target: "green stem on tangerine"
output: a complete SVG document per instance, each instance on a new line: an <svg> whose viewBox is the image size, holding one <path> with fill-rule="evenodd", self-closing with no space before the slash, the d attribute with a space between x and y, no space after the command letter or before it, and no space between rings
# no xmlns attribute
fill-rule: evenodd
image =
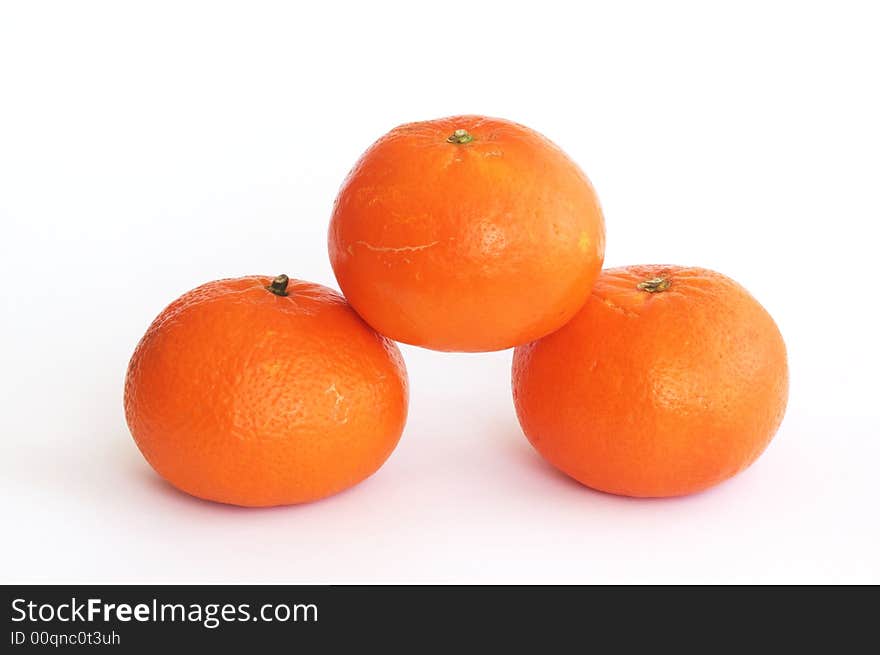
<svg viewBox="0 0 880 655"><path fill-rule="evenodd" d="M276 295L281 296L287 296L288 294L287 288L289 283L289 276L282 274L273 279L271 283L266 288L267 290Z"/></svg>
<svg viewBox="0 0 880 655"><path fill-rule="evenodd" d="M464 129L457 129L447 138L447 142L457 144L465 144L473 141L474 136L470 135L468 131Z"/></svg>
<svg viewBox="0 0 880 655"><path fill-rule="evenodd" d="M637 285L637 289L651 293L655 293L662 292L668 289L670 285L670 281L668 278L660 277L656 277L643 281Z"/></svg>

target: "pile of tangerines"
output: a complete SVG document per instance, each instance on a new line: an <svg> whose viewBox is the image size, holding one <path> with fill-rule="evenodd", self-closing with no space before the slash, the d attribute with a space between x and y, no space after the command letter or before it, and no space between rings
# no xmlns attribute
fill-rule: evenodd
<svg viewBox="0 0 880 655"><path fill-rule="evenodd" d="M513 401L524 432L538 452L560 470L591 488L627 496L658 497L693 493L719 483L747 467L765 449L782 420L789 388L785 346L773 319L747 291L726 276L701 268L665 265L638 265L602 271L605 222L589 179L563 151L537 132L513 122L477 116L461 116L398 126L370 147L352 169L337 196L329 229L329 257L344 297L326 287L280 275L218 280L200 286L174 301L155 319L133 353L125 383L125 416L138 447L155 470L175 487L200 498L244 506L266 506L310 502L351 487L376 471L390 455L404 430L408 399L407 373L395 341L441 351L490 352L513 347Z"/></svg>

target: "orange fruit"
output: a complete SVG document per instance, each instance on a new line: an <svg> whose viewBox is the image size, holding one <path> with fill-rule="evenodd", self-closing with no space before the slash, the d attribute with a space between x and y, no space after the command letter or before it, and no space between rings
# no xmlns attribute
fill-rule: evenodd
<svg viewBox="0 0 880 655"><path fill-rule="evenodd" d="M516 349L513 364L513 393L517 413L525 434L540 454L554 466L587 486L615 494L648 497L676 496L696 492L720 483L750 465L767 446L782 421L788 394L787 354L780 332L770 315L744 288L721 274L698 268L671 266L633 266L603 271L586 304L570 323L553 334Z"/></svg>
<svg viewBox="0 0 880 655"><path fill-rule="evenodd" d="M183 295L158 315L136 348L127 372L124 403L127 421L137 445L151 466L172 485L199 498L237 505L262 506L301 503L322 498L356 484L376 471L395 448L405 423L408 398L406 371L397 346L368 327L338 294L322 286L301 281L257 276L209 282Z"/></svg>
<svg viewBox="0 0 880 655"><path fill-rule="evenodd" d="M604 254L604 224L599 204L588 178L557 146L533 130L509 121L479 116L459 116L398 126L371 146L352 169L337 196L329 231L329 254L341 290L358 313L379 332L400 342L446 351L488 351L504 349L539 338L564 325L583 304L601 268Z"/></svg>

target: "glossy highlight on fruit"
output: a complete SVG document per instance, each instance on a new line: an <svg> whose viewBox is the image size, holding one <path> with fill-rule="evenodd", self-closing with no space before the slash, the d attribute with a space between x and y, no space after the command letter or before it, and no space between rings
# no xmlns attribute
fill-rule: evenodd
<svg viewBox="0 0 880 655"><path fill-rule="evenodd" d="M130 430L144 457L163 478L185 492L204 499L244 506L267 506L308 502L339 492L365 479L379 468L398 443L406 418L408 395L406 369L396 345L370 328L337 293L320 285L279 277L254 276L209 282L179 297L154 320L131 357L125 384L125 414Z"/></svg>
<svg viewBox="0 0 880 655"><path fill-rule="evenodd" d="M750 465L765 449L782 421L788 397L788 370L785 346L777 326L763 307L740 285L717 272L691 267L649 265L610 269L602 273L582 310L560 331L516 349L513 366L513 392L517 414L528 440L547 461L587 486L615 494L644 497L675 496L697 492L722 482Z"/></svg>
<svg viewBox="0 0 880 655"><path fill-rule="evenodd" d="M339 285L352 306L377 331L397 341L443 351L491 351L512 347L541 337L564 325L584 303L603 262L605 241L603 216L593 187L582 171L560 148L535 131L507 120L477 116L457 116L398 126L371 146L350 172L337 197L329 231L329 254Z"/></svg>

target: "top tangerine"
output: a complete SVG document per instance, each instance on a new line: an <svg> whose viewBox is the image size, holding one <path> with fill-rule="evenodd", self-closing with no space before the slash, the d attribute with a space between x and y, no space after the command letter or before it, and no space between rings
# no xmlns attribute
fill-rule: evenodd
<svg viewBox="0 0 880 655"><path fill-rule="evenodd" d="M604 255L604 222L596 194L584 173L560 148L535 131L510 121L479 116L457 116L399 126L372 144L350 172L337 197L329 231L329 254L339 285L356 311L380 333L401 342L447 351L487 351L504 349L536 339L564 325L582 306L601 267Z"/></svg>

